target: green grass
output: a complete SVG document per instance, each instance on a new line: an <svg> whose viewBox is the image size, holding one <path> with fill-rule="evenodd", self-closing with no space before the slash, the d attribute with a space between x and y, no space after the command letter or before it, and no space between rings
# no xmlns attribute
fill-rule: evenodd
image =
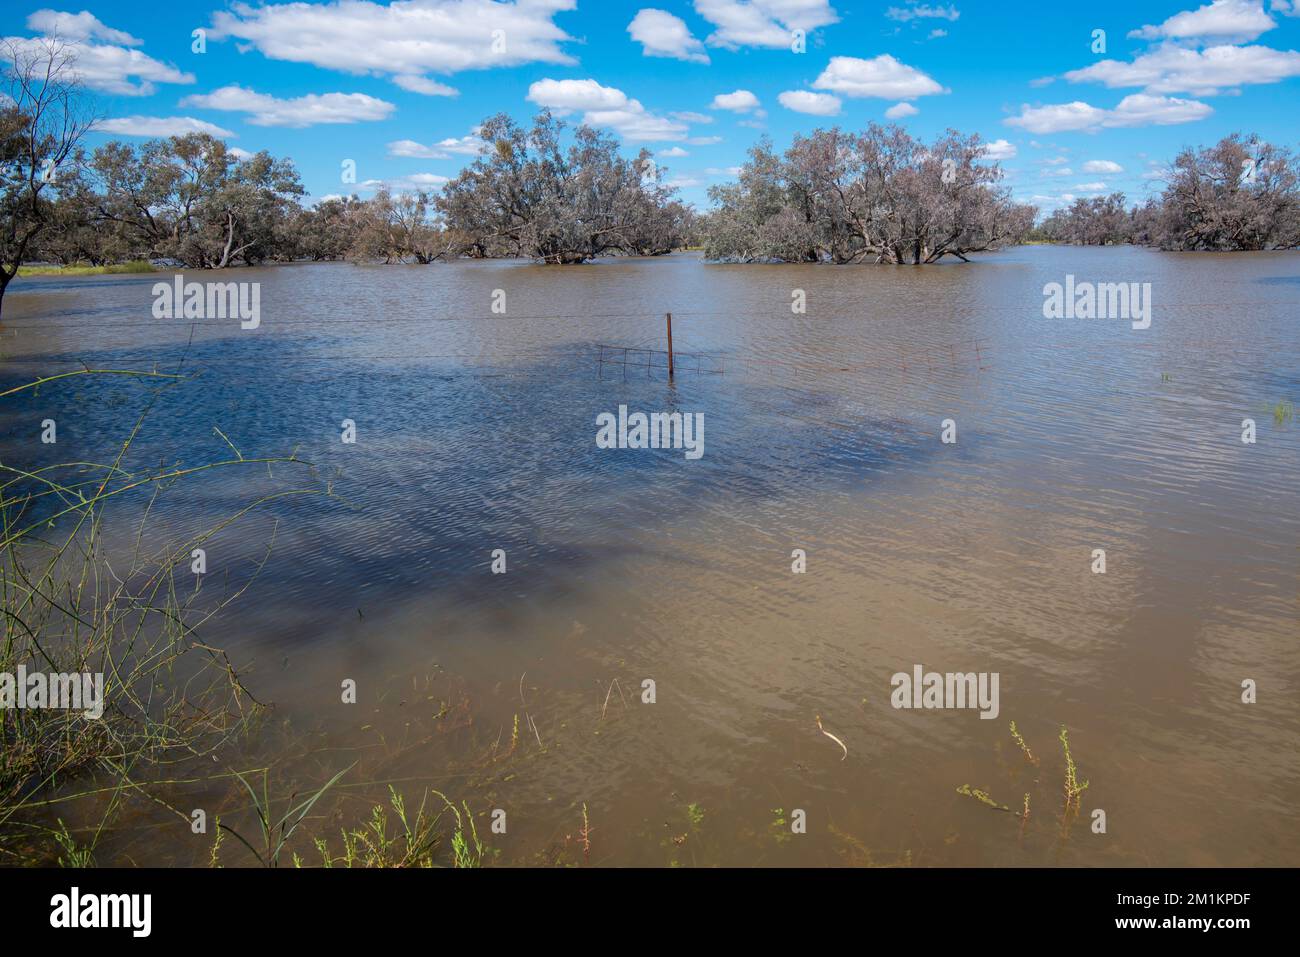
<svg viewBox="0 0 1300 957"><path fill-rule="evenodd" d="M0 710L0 863L85 865L91 862L99 839L128 799L144 794L182 819L190 817L152 792L168 783L160 771L176 772L180 761L213 760L262 708L243 686L225 653L200 638L206 624L249 587L200 603L200 588L189 573L190 552L255 508L273 499L319 492L316 488L292 489L264 496L181 544L147 551L147 523L165 489L177 480L215 470L307 466L297 458L245 458L239 452L190 465L135 462L132 448L152 401L107 462L74 461L25 469L10 460L0 464L0 670L103 675L103 715L91 721L74 711L49 708ZM0 393L0 412L15 394L61 387L63 379L124 374L144 387L175 388L184 381L174 375L90 369L47 377ZM105 510L111 501L143 493L142 516L129 530L132 540L109 555ZM56 815L62 803L91 809L99 820L73 834Z"/></svg>
<svg viewBox="0 0 1300 957"><path fill-rule="evenodd" d="M18 276L77 276L94 275L152 273L158 270L149 262L142 259L124 263L99 266L81 265L63 266L51 265L29 266L19 266Z"/></svg>

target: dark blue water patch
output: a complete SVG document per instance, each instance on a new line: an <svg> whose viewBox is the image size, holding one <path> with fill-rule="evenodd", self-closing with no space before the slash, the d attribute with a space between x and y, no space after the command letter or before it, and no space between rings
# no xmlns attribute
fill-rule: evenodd
<svg viewBox="0 0 1300 957"><path fill-rule="evenodd" d="M147 409L124 468L188 467L233 457L232 444L245 458L298 454L313 470L277 466L272 477L251 466L229 467L185 480L166 492L154 515L158 527L184 539L233 514L257 497L292 488L329 486L336 495L276 499L211 541L210 554L237 581L251 572L279 520L276 553L260 572L256 593L320 626L358 608L394 607L415 590L435 591L460 601L507 605L556 597L581 586L587 572L641 554L633 533L698 522L713 502L743 500L761 522L766 504L805 499L826 488L856 488L883 472L924 467L940 450L932 431L895 417L866 418L834 397L720 376L682 376L673 384L651 378L603 379L567 345L550 359L487 367L452 361L365 365L303 357L292 340L270 337L255 342L224 340L158 352L159 369L183 368L195 377L171 386L123 377L83 377L17 394L4 402L2 461L26 470L68 461L109 462ZM599 449L595 443L598 413L617 413L621 403L631 411L704 413L704 456L688 461L682 449ZM149 490L143 489L111 510L126 523L137 519ZM494 576L487 571L492 548L506 549L511 575ZM58 421L58 445L39 443L40 421ZM126 352L98 354L95 362L110 368L132 357ZM343 419L356 422L357 443L342 443ZM8 371L0 379L6 389L21 382ZM37 359L59 368L67 354Z"/></svg>

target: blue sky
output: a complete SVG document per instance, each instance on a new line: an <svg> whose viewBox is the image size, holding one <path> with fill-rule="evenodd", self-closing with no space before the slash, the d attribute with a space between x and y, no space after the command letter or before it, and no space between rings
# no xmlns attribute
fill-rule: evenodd
<svg viewBox="0 0 1300 957"><path fill-rule="evenodd" d="M1300 0L1049 3L807 0L402 0L391 2L220 4L190 0L151 5L93 0L64 6L6 0L5 35L20 42L55 33L79 44L78 66L106 122L91 143L110 137L136 139L206 128L239 149L293 157L313 198L354 192L368 196L381 181L396 189L435 187L473 159L476 123L502 110L524 121L543 105L612 130L630 155L647 146L687 200L705 207L707 185L728 180L751 144L765 133L783 148L796 133L831 124L853 129L892 117L926 140L948 127L980 134L1004 168L1016 197L1048 210L1073 198L1121 190L1137 201L1160 187L1159 167L1185 145L1207 145L1236 130L1295 148L1300 137ZM342 181L344 160L356 162L356 185ZM206 30L206 51L194 52L193 30Z"/></svg>

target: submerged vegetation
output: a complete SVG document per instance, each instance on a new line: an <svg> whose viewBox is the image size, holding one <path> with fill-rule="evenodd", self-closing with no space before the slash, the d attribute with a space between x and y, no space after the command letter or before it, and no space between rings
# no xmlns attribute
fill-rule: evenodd
<svg viewBox="0 0 1300 957"><path fill-rule="evenodd" d="M1154 246L1165 250L1220 251L1291 249L1300 246L1300 157L1283 147L1234 133L1208 148L1182 150L1163 175L1165 186L1162 195L1130 208L1122 192L1103 197L1077 198L1070 206L1049 215L1033 235L1049 241L1081 245L1132 244Z"/></svg>
<svg viewBox="0 0 1300 957"><path fill-rule="evenodd" d="M105 794L105 822L153 770L185 760L215 756L260 712L261 704L247 691L225 652L202 639L204 627L239 598L247 584L209 602L196 580L177 573L189 563L192 550L251 511L275 499L315 493L312 487L292 488L258 498L213 527L177 545L149 549L147 520L166 487L217 469L296 467L306 464L293 457L220 458L188 466L179 463L136 467L131 451L151 402L109 462L79 461L27 469L0 462L0 611L4 618L0 673L48 676L52 682L87 676L99 678L99 718L61 707L0 709L0 855L21 860L39 851L43 839L55 838L67 848L66 826L51 817L61 805L88 793ZM131 550L108 554L105 506L128 495L144 505ZM70 378L117 374L166 389L176 385L180 377L163 374L85 370L33 382L0 393L6 399Z"/></svg>

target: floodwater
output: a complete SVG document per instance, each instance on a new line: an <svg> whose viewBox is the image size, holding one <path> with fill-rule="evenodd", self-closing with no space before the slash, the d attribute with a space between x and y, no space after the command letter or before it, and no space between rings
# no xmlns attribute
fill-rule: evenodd
<svg viewBox="0 0 1300 957"><path fill-rule="evenodd" d="M4 301L4 384L80 366L182 371L195 377L160 393L132 449L141 461L199 463L231 457L221 433L247 457L297 453L316 468L220 469L167 489L148 534L180 541L269 491L327 482L333 494L268 502L207 543L208 592L219 596L253 583L202 635L228 651L271 716L220 768L271 767L272 792L308 792L350 765L309 822L326 837L361 821L392 785L413 805L427 787L468 803L493 862L504 865L1300 865L1300 617L1298 610L1300 423L1272 409L1300 397L1300 253L1202 255L1119 248L1022 247L964 263L928 267L707 265L691 254L555 268L506 261L406 266L303 264L187 277L260 283L260 321L153 319L151 285L171 275L19 279ZM21 467L106 456L133 428L153 385L120 378L80 378L4 402L0 456ZM206 864L211 841L141 797L99 842L100 864ZM1151 283L1151 328L1120 319L1044 319L1043 286L1081 281ZM704 452L597 448L596 415L628 411L704 413ZM998 711L893 708L891 677L924 671L998 673ZM247 797L227 779L159 789L169 800L252 830ZM1077 817L1064 816L1062 725L1086 788ZM677 376L669 383L660 356L620 348L664 349L665 313L672 312ZM144 500L112 508L109 526L130 537ZM43 418L58 420L57 446L38 442ZM1029 764L1010 735L1013 720L1039 763ZM228 840L225 864L254 863ZM357 703L342 703L343 680L356 681ZM983 790L1006 814L957 790ZM1242 443L1244 418L1256 421L1257 441ZM505 550L506 573L493 574L493 550ZM490 831L495 809L505 810L505 834ZM1105 549L1106 573L1094 573L1093 549ZM355 422L356 443L342 442L343 419Z"/></svg>

